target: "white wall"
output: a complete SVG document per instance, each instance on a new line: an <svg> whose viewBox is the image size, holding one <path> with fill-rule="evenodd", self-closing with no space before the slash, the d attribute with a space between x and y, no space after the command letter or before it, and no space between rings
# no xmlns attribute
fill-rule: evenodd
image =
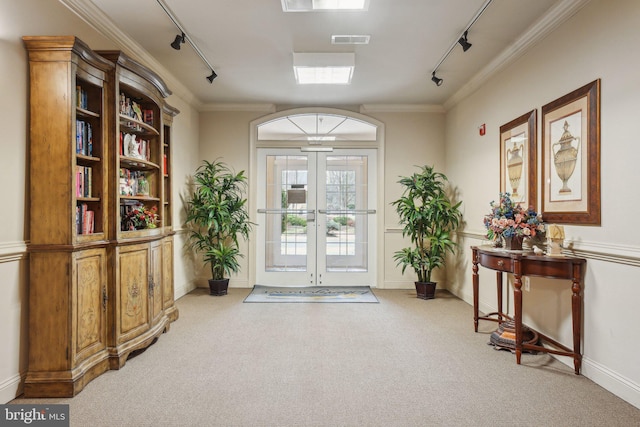
<svg viewBox="0 0 640 427"><path fill-rule="evenodd" d="M267 114L266 112L254 111L209 111L200 114L200 150L199 155L201 160L212 161L219 158L237 172L244 170L250 180L250 155L249 151L250 139L250 122L257 118ZM255 284L250 282L250 271L249 264L253 261L250 256L248 242L240 241L240 249L244 256L240 261L240 269L238 273L230 278L230 287L250 288ZM195 262L201 267L196 269L198 278L196 280L198 286L208 287L207 280L212 277L208 266L203 266L201 262Z"/></svg>
<svg viewBox="0 0 640 427"><path fill-rule="evenodd" d="M185 200L188 184L195 168L199 165L200 160L199 147L200 123L199 112L179 97L172 95L166 100L170 105L176 108L181 112L174 118L172 129L172 161L173 228L176 233L174 237L174 297L177 299L186 294L197 286L195 278L197 274L196 269L192 263L192 257L186 243L186 235L183 226L186 217L183 200Z"/></svg>
<svg viewBox="0 0 640 427"><path fill-rule="evenodd" d="M383 252L384 270L378 273L382 275L382 287L389 289L412 289L417 278L414 272L409 268L401 275L401 267L397 267L393 257L394 252L410 245L409 241L402 236L397 214L391 203L401 196L402 188L398 183L401 176L407 176L419 171L419 167L426 165L431 165L441 172L445 170L444 122L445 116L441 113L415 112L392 113L373 112L368 114L384 123L386 131L385 139L384 200L383 241L379 248ZM435 271L433 280L442 283L444 276L443 272Z"/></svg>
<svg viewBox="0 0 640 427"><path fill-rule="evenodd" d="M640 26L640 4L635 0L593 0L567 22L520 58L447 112L446 127L447 154L446 171L461 193L465 206L465 250L457 265L457 270L449 272L450 290L472 303L470 245L479 243L484 232L482 220L499 191L499 126L533 109L538 109L538 160L540 156L541 132L540 127L542 106L596 79L601 78L601 174L602 226L565 226L567 237L587 260L587 272L584 285L583 374L640 408L640 363L636 360L640 349L640 334L637 304L640 299L640 289L637 282L640 264L640 233L635 226L633 213L640 209L636 188L640 178L638 167L640 148L633 127L638 118L640 52L628 43L638 39L637 30ZM530 291L524 294L525 323L566 344L571 344L570 286L567 282L533 278ZM487 310L495 311L495 286L492 272L481 268L481 306ZM487 136L479 137L476 127L483 123L487 125Z"/></svg>

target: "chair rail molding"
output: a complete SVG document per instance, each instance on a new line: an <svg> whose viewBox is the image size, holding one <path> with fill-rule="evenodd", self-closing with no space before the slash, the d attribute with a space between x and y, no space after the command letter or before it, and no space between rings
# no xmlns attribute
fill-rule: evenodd
<svg viewBox="0 0 640 427"><path fill-rule="evenodd" d="M0 243L0 263L9 262L14 262L23 259L27 256L27 246L28 242L24 241L17 241L15 242L4 242Z"/></svg>

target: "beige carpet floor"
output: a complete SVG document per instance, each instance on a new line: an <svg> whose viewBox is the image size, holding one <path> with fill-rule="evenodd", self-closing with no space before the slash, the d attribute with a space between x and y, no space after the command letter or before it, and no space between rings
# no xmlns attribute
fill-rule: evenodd
<svg viewBox="0 0 640 427"><path fill-rule="evenodd" d="M181 317L154 345L130 360L121 370L108 372L91 382L79 395L71 399L17 399L11 403L69 403L71 426L446 426L640 426L640 411L548 355L523 355L523 365L517 365L513 354L486 345L495 323L483 322L480 333L473 333L472 307L446 292L439 292L435 300L417 300L414 290L374 290L380 304L242 304L250 289L231 289L228 296L214 297L199 289L177 301Z"/></svg>

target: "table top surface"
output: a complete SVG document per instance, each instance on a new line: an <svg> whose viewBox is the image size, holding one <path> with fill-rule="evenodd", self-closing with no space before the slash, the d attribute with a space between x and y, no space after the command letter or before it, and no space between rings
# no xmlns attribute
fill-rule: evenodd
<svg viewBox="0 0 640 427"><path fill-rule="evenodd" d="M535 253L532 249L522 250L509 250L502 248L498 248L491 245L481 245L475 246L471 246L472 251L477 248L478 252L500 257L533 260L553 262L566 262L581 263L586 262L586 259L570 255L550 255Z"/></svg>

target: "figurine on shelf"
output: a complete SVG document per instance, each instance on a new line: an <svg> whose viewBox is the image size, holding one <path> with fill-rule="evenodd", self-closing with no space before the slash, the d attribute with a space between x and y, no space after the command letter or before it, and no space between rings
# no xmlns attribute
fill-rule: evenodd
<svg viewBox="0 0 640 427"><path fill-rule="evenodd" d="M142 121L142 112L140 107L138 103L134 102L132 102L132 113L134 114L130 115L135 119L139 121Z"/></svg>
<svg viewBox="0 0 640 427"><path fill-rule="evenodd" d="M565 237L564 230L563 226L558 225L554 224L549 224L547 229L548 249L547 255L553 256L557 256L562 255L562 244Z"/></svg>
<svg viewBox="0 0 640 427"><path fill-rule="evenodd" d="M140 144L141 143L136 140L136 136L134 134L130 134L131 138L129 139L128 150L128 156L134 158L141 158L140 152L139 149Z"/></svg>

